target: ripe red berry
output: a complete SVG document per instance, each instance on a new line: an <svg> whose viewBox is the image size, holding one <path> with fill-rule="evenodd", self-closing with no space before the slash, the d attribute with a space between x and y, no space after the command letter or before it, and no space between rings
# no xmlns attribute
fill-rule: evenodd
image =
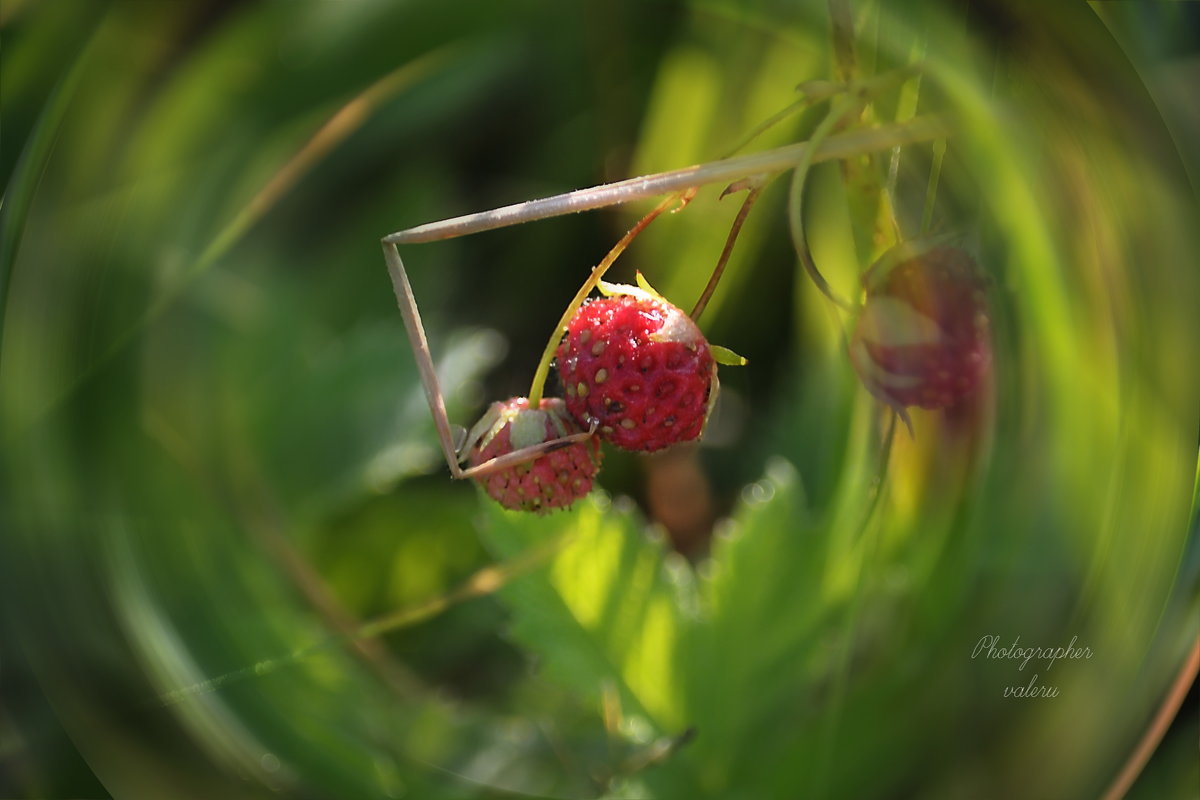
<svg viewBox="0 0 1200 800"><path fill-rule="evenodd" d="M490 496L506 508L544 513L552 509L566 508L590 492L601 458L599 440L593 437L587 441L568 444L529 461L488 472L475 478ZM579 432L579 428L568 414L561 398L542 398L538 410L530 409L528 400L522 397L494 403L472 433L479 440L470 450L468 464L474 467L493 458Z"/></svg>
<svg viewBox="0 0 1200 800"><path fill-rule="evenodd" d="M601 436L621 448L649 452L698 438L703 430L718 388L715 359L705 338L693 321L680 309L647 290L626 286L606 287L615 295L592 300L581 307L570 323L557 351L557 362L565 392L566 408L581 426L596 425Z"/></svg>
<svg viewBox="0 0 1200 800"><path fill-rule="evenodd" d="M946 409L973 393L991 364L990 331L984 279L970 256L958 248L940 247L906 258L868 286L867 297L856 324L849 348L852 363L870 392L893 407L918 406L927 409Z"/></svg>

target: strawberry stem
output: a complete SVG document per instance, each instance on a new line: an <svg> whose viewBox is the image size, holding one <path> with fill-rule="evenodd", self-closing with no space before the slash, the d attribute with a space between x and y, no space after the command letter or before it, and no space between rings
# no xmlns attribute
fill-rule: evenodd
<svg viewBox="0 0 1200 800"><path fill-rule="evenodd" d="M662 213L678 201L685 204L696 194L696 188L672 195L663 200L633 226L616 244L592 271L566 309L555 328L544 350L533 379L528 397L531 409L539 406L554 355L563 333L578 310L606 272L637 235Z"/></svg>
<svg viewBox="0 0 1200 800"><path fill-rule="evenodd" d="M829 0L828 7L831 21L833 49L835 58L835 69L836 77L847 84L854 80L857 70L857 60L855 49L854 15L849 0Z"/></svg>
<svg viewBox="0 0 1200 800"><path fill-rule="evenodd" d="M734 156L764 133L790 116L835 94L845 90L843 85L822 81L802 84L796 88L802 95L756 126L722 157L727 159Z"/></svg>
<svg viewBox="0 0 1200 800"><path fill-rule="evenodd" d="M921 224L921 233L924 234L928 232L931 226L941 169L946 149L946 139L937 139L933 145L933 160L931 166Z"/></svg>
<svg viewBox="0 0 1200 800"><path fill-rule="evenodd" d="M722 252L706 286L690 315L693 321L697 321L709 302L722 276L726 266L731 256L734 245L749 213L765 185L765 182L751 187L733 223Z"/></svg>
<svg viewBox="0 0 1200 800"><path fill-rule="evenodd" d="M846 311L854 309L852 304L834 292L814 263L807 242L803 227L803 191L808 172L813 162L811 149L804 154L795 168L789 195L790 207L789 226L795 250L803 266L817 288L836 306ZM846 114L853 110L860 100L852 95L843 98L834 104L827 115L815 129L809 141L818 146Z"/></svg>
<svg viewBox="0 0 1200 800"><path fill-rule="evenodd" d="M923 73L917 70L913 75L902 84L899 90L894 121L902 123L915 117L919 103ZM898 146L892 149L887 171L886 189L887 207L892 213L892 222L895 239L899 241L905 238L898 219L895 218L894 209L898 206L897 195L897 187L902 148ZM910 49L909 62L914 65L921 63L925 57L927 48L924 37L918 37Z"/></svg>

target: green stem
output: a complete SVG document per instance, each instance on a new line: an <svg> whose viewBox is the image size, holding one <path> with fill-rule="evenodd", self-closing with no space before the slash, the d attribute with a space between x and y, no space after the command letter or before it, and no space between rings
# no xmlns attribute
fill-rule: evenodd
<svg viewBox="0 0 1200 800"><path fill-rule="evenodd" d="M895 122L903 123L915 117L919 103L922 75L919 70L901 85L898 98ZM902 148L897 145L892 151L888 169L887 190L890 205L893 209L897 206L896 193L899 171L899 165ZM924 59L926 50L924 38L915 42L910 51L909 65L919 65Z"/></svg>
<svg viewBox="0 0 1200 800"><path fill-rule="evenodd" d="M853 11L849 0L829 0L828 5L832 30L832 41L835 60L835 73L840 82L849 83L855 79L856 71L855 37Z"/></svg>
<svg viewBox="0 0 1200 800"><path fill-rule="evenodd" d="M699 317L706 307L715 291L731 256L734 245L750 211L768 181L764 180L761 184L753 186L749 189L746 197L733 223L722 252L706 286L690 315L693 322L698 322Z"/></svg>
<svg viewBox="0 0 1200 800"><path fill-rule="evenodd" d="M813 162L811 147L796 165L790 190L789 226L795 250L806 271L822 294L836 306L847 311L852 310L852 304L834 292L813 261L803 228L803 191L808 172ZM826 138L838 123L860 101L852 95L837 101L815 130L809 140L815 148Z"/></svg>
<svg viewBox="0 0 1200 800"><path fill-rule="evenodd" d="M823 94L806 91L801 97L786 106L756 126L748 133L733 147L726 154L723 158L731 158L768 130L788 117L809 106L826 99L833 93ZM843 87L834 85L837 91L842 91Z"/></svg>
<svg viewBox="0 0 1200 800"><path fill-rule="evenodd" d="M836 741L839 734L849 681L850 666L858 631L858 626L865 601L868 571L875 569L881 546L882 531L871 526L887 480L897 416L893 414L890 418L873 479L869 486L870 495L867 507L858 528L856 538L869 536L870 540L863 545L858 560L854 589L842 628L844 634L837 653L837 666L830 693L828 718L823 727L820 756L814 796L825 796L828 792L828 783L836 751Z"/></svg>
<svg viewBox="0 0 1200 800"><path fill-rule="evenodd" d="M533 379L528 397L530 408L537 408L542 398L545 384L556 349L563 333L586 298L597 285L606 272L637 235L658 216L673 205L682 197L685 204L695 193L695 188L684 193L668 196L633 226L617 243L594 269L570 303L556 326L544 350Z"/></svg>
<svg viewBox="0 0 1200 800"><path fill-rule="evenodd" d="M933 160L931 166L921 224L921 234L927 233L931 226L942 165L946 149L946 139L937 139L933 145Z"/></svg>

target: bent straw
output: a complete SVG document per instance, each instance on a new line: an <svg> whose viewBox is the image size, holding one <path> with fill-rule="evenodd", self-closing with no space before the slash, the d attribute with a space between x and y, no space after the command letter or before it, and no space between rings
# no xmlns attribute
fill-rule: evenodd
<svg viewBox="0 0 1200 800"><path fill-rule="evenodd" d="M425 224L389 234L381 240L386 245L413 244L444 240L532 221L601 208L714 183L729 182L753 175L778 172L794 167L810 155L813 163L840 159L869 152L885 151L897 146L940 139L950 135L950 121L940 114L914 118L904 123L896 123L831 135L814 147L807 141L766 151L661 173L638 177Z"/></svg>

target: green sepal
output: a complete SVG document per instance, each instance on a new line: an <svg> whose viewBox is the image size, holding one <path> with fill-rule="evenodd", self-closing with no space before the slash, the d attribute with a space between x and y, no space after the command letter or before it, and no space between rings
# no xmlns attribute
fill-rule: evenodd
<svg viewBox="0 0 1200 800"><path fill-rule="evenodd" d="M745 366L749 360L728 348L717 345L710 345L709 349L715 361L721 365L732 366Z"/></svg>
<svg viewBox="0 0 1200 800"><path fill-rule="evenodd" d="M657 292L648 282L639 270L636 274L636 286L611 283L601 280L597 282L597 289L602 295L610 297L617 296L631 296L639 299L657 301L669 303L664 296Z"/></svg>
<svg viewBox="0 0 1200 800"><path fill-rule="evenodd" d="M513 451L521 450L541 444L547 439L546 432L547 413L539 409L524 409L511 416L509 436Z"/></svg>
<svg viewBox="0 0 1200 800"><path fill-rule="evenodd" d="M486 447L502 424L502 418L503 402L493 402L485 413L467 433L459 445L456 454L460 463L465 461L476 446L481 450Z"/></svg>
<svg viewBox="0 0 1200 800"><path fill-rule="evenodd" d="M631 287L621 284L610 283L600 279L597 283L597 290L603 295L609 297L628 294Z"/></svg>
<svg viewBox="0 0 1200 800"><path fill-rule="evenodd" d="M665 301L665 297L651 286L639 269L636 273L635 277L637 285L643 290L658 299Z"/></svg>

